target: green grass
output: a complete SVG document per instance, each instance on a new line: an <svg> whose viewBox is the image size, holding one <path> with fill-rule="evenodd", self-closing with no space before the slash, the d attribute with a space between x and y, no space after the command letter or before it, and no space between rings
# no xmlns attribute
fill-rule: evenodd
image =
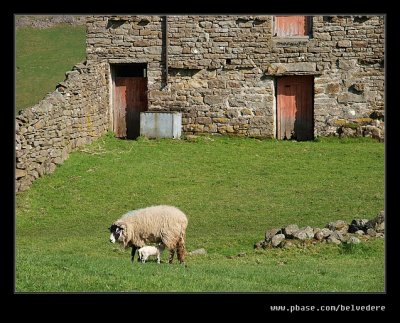
<svg viewBox="0 0 400 323"><path fill-rule="evenodd" d="M349 221L355 218L371 218L384 208L384 145L366 138L341 140L325 138L315 142L296 142L223 137L219 138L200 138L197 142L166 140L118 140L107 135L79 152L72 153L67 161L52 174L38 179L28 191L18 194L16 201L16 291L23 291L234 291L288 292L293 291L344 292L351 291L384 292L384 242L382 238L363 243L355 248L321 244L304 248L253 250L254 243L263 239L265 230L294 223L300 226L323 226L328 222L341 219ZM126 211L155 204L171 204L179 207L188 215L187 250L206 248L208 255L188 256L186 268L177 264L166 265L167 251L163 253L162 264L150 262L143 265L130 262L130 251L109 243L107 227ZM236 257L239 252L246 252L246 257Z"/></svg>
<svg viewBox="0 0 400 323"><path fill-rule="evenodd" d="M72 69L73 66L85 59L86 33L85 26L77 26L59 25L61 26L43 29L38 29L27 27L20 27L16 29L16 111L38 103L48 92L52 92L57 84L65 79L65 72Z"/></svg>

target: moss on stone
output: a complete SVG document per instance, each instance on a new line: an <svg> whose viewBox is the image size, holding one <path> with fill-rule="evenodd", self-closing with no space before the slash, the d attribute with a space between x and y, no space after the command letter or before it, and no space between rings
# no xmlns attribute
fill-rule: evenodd
<svg viewBox="0 0 400 323"><path fill-rule="evenodd" d="M359 124L352 122L351 122L344 124L343 127L346 128L357 129L359 126Z"/></svg>
<svg viewBox="0 0 400 323"><path fill-rule="evenodd" d="M343 119L339 119L335 120L335 125L342 126L346 124L347 122L347 120Z"/></svg>
<svg viewBox="0 0 400 323"><path fill-rule="evenodd" d="M372 122L373 120L374 119L368 117L366 118L358 118L353 120L354 123L368 124Z"/></svg>

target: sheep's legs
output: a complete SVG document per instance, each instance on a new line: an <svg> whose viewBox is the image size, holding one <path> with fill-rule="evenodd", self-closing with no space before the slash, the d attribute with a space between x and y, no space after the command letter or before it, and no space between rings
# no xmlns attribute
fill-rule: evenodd
<svg viewBox="0 0 400 323"><path fill-rule="evenodd" d="M132 246L131 256L131 260L133 263L134 259L134 258L137 248L138 247ZM139 257L138 260L140 260Z"/></svg>
<svg viewBox="0 0 400 323"><path fill-rule="evenodd" d="M185 255L185 250L184 246L178 246L177 251L177 256L180 263L184 263Z"/></svg>
<svg viewBox="0 0 400 323"><path fill-rule="evenodd" d="M178 242L176 246L177 256L180 263L184 263L185 255L185 247L184 238L182 237ZM172 263L175 251L175 248L171 249L170 248L170 252L168 261L170 264Z"/></svg>
<svg viewBox="0 0 400 323"><path fill-rule="evenodd" d="M171 249L169 254L168 263L170 264L172 263L175 251L175 249Z"/></svg>
<svg viewBox="0 0 400 323"><path fill-rule="evenodd" d="M185 246L184 237L183 237L178 241L177 246L177 255L178 259L181 264L184 263L185 255Z"/></svg>

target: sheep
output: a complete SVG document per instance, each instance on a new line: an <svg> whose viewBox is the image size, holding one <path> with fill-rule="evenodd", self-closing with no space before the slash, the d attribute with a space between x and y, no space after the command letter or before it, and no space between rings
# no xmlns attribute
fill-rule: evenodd
<svg viewBox="0 0 400 323"><path fill-rule="evenodd" d="M156 256L157 258L157 263L160 263L160 260L161 254L163 251L165 247L163 244L159 244L155 246L145 246L139 249L138 252L139 258L143 264L145 262L149 256Z"/></svg>
<svg viewBox="0 0 400 323"><path fill-rule="evenodd" d="M149 243L158 243L162 242L169 251L168 263L172 263L174 255L176 249L179 262L184 264L185 254L185 247L186 229L188 224L188 220L185 214L180 210L174 206L162 205L158 205L130 211L125 214L119 219L114 222L109 229L111 233L110 238L111 243L120 242L126 248L132 247L131 260L133 263L135 253L137 249L142 247Z"/></svg>

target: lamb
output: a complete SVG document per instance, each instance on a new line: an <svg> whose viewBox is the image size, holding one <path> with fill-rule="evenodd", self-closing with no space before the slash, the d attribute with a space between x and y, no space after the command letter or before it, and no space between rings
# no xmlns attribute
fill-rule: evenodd
<svg viewBox="0 0 400 323"><path fill-rule="evenodd" d="M168 263L172 263L176 249L179 262L184 264L185 254L185 247L186 229L188 224L188 220L185 214L180 210L174 206L162 205L158 205L141 209L133 210L126 213L119 219L113 223L109 229L111 233L110 238L111 243L119 242L123 244L125 248L132 247L131 257L132 263L134 260L134 256L137 249L143 247L147 244L152 243L162 243L169 251Z"/></svg>
<svg viewBox="0 0 400 323"><path fill-rule="evenodd" d="M145 246L139 249L138 252L139 258L143 264L147 260L149 256L156 256L157 258L157 263L160 263L160 260L161 254L163 251L165 247L163 244L159 244L155 246Z"/></svg>

